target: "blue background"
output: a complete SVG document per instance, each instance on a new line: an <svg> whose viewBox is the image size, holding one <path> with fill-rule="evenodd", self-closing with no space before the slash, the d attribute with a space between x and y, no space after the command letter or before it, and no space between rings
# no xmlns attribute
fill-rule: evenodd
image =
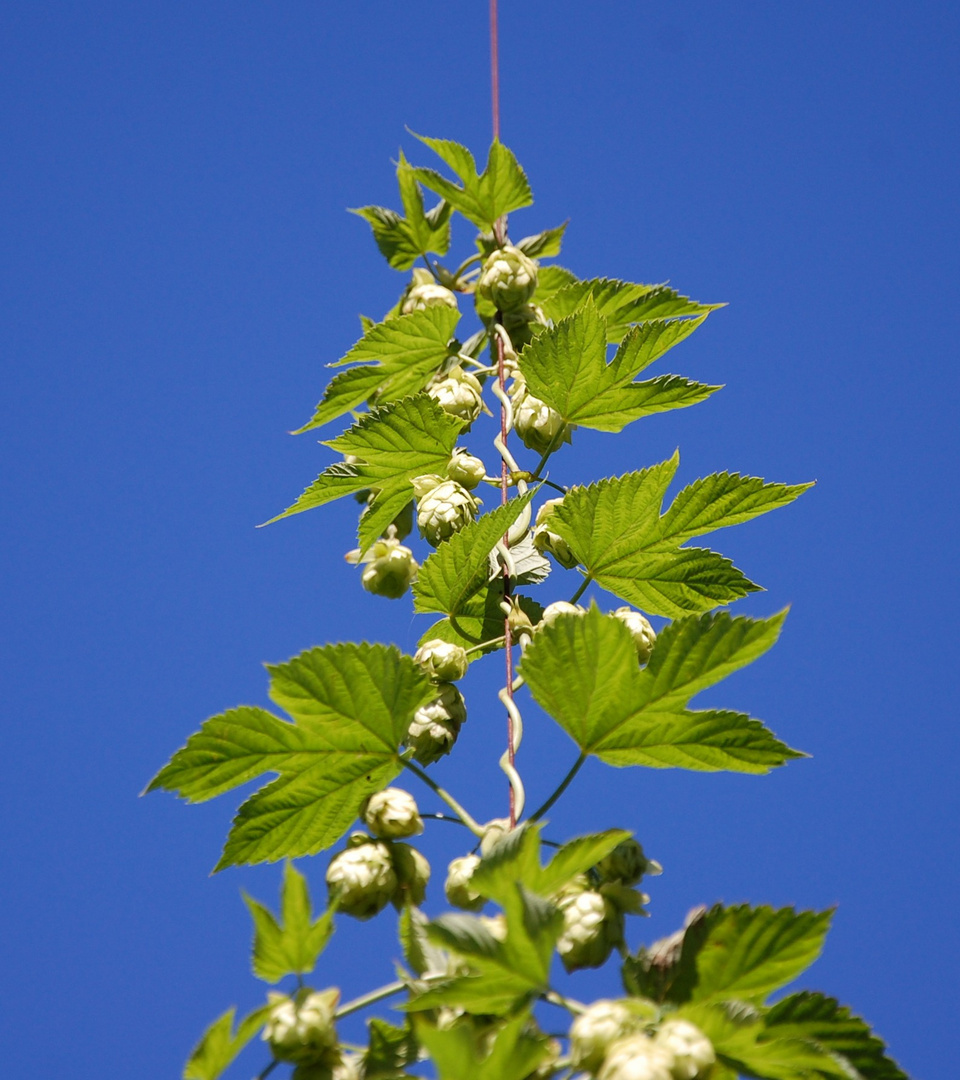
<svg viewBox="0 0 960 1080"><path fill-rule="evenodd" d="M335 361L359 335L357 312L380 316L401 286L348 206L397 203L391 164L399 146L429 164L403 125L485 149L490 137L486 8L482 3L33 2L0 10L3 409L4 749L0 1039L6 1077L173 1077L205 1024L232 1002L248 1009L263 997L248 968L249 926L238 888L274 903L279 866L209 875L239 796L189 808L162 794L138 801L136 792L203 718L237 702L266 702L262 660L280 660L312 644L371 636L411 646L422 629L408 606L367 596L340 555L354 543L352 502L256 531L331 459L312 437L283 435L307 418ZM704 406L634 425L622 439L583 432L554 462L553 475L568 482L643 466L682 448L680 483L719 468L820 485L795 505L714 541L768 591L740 607L761 614L794 604L781 645L706 699L752 712L812 756L764 778L586 768L550 826L556 836L619 824L633 827L667 871L651 883L652 919L630 926L631 944L672 931L692 904L718 899L839 908L827 951L804 982L835 994L873 1021L909 1072L925 1079L955 1077L957 926L956 518L958 281L958 8L949 2L527 3L502 2L503 136L525 165L538 201L513 222L514 237L572 218L562 262L580 274L670 281L698 299L730 302L662 367L728 387ZM480 817L503 814L502 719L490 700L499 666L490 660L465 686L473 708L457 754L436 770ZM341 925L316 980L352 996L391 978L392 919ZM572 747L530 706L521 763L536 801L572 761ZM424 839L438 876L463 837L440 823ZM578 980L578 997L615 993L613 967ZM267 1059L257 1045L230 1075L252 1075ZM324 858L301 864L321 892Z"/></svg>

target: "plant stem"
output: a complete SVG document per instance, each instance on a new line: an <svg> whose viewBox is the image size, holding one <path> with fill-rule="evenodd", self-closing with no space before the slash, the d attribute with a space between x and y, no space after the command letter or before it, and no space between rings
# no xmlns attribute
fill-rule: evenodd
<svg viewBox="0 0 960 1080"><path fill-rule="evenodd" d="M501 636L475 645L465 650L468 655L471 653L492 647L500 647L504 642L504 636Z"/></svg>
<svg viewBox="0 0 960 1080"><path fill-rule="evenodd" d="M457 269L453 275L454 280L459 280L466 270L475 263L481 262L484 256L477 254L466 259Z"/></svg>
<svg viewBox="0 0 960 1080"><path fill-rule="evenodd" d="M552 794L528 820L532 822L538 821L547 813L563 794L577 774L587 759L587 754L582 751L579 757Z"/></svg>
<svg viewBox="0 0 960 1080"><path fill-rule="evenodd" d="M575 1016L586 1011L586 1006L574 999L565 997L553 990L549 990L540 995L541 999L551 1004L556 1005L565 1009Z"/></svg>
<svg viewBox="0 0 960 1080"><path fill-rule="evenodd" d="M593 579L591 574L587 574L579 587L571 598L569 603L574 604L580 599Z"/></svg>
<svg viewBox="0 0 960 1080"><path fill-rule="evenodd" d="M458 803L456 799L434 781L430 776L411 761L403 761L402 764L432 789L457 815L462 822L467 827L478 837L482 837L483 829L469 813Z"/></svg>
<svg viewBox="0 0 960 1080"><path fill-rule="evenodd" d="M340 1019L388 997L401 992L407 988L408 983L402 980L398 980L351 1000L337 1010L334 1015L334 1019ZM444 979L449 976L441 974L425 975L421 981L428 983Z"/></svg>
<svg viewBox="0 0 960 1080"><path fill-rule="evenodd" d="M278 1059L274 1059L258 1074L255 1080L264 1080L280 1063Z"/></svg>
<svg viewBox="0 0 960 1080"><path fill-rule="evenodd" d="M426 254L421 253L421 258L432 275L435 281L439 282L439 276L435 268L431 264Z"/></svg>

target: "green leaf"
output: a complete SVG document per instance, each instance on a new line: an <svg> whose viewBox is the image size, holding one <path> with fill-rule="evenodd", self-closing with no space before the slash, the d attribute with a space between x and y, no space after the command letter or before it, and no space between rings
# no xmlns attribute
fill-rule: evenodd
<svg viewBox="0 0 960 1080"><path fill-rule="evenodd" d="M435 306L374 324L342 359L331 366L362 365L337 374L329 384L310 421L298 429L299 433L321 426L353 409L376 394L380 404L399 399L422 390L451 354L450 341L460 316L459 312L446 306Z"/></svg>
<svg viewBox="0 0 960 1080"><path fill-rule="evenodd" d="M538 284L532 301L546 309L551 300L560 290L569 285L577 282L577 278L571 271L556 265L538 267Z"/></svg>
<svg viewBox="0 0 960 1080"><path fill-rule="evenodd" d="M416 664L390 645L338 644L311 649L285 664L267 667L272 676L271 698L295 719L291 724L261 709L240 708L207 721L149 784L147 791L162 788L199 802L270 771L280 775L239 807L217 868L313 854L334 844L354 822L363 799L386 786L402 769L397 751L416 709L435 696L435 689Z"/></svg>
<svg viewBox="0 0 960 1080"><path fill-rule="evenodd" d="M418 613L436 612L456 618L465 613L467 602L486 586L491 577L490 554L533 498L534 492L530 491L472 522L456 533L428 557L420 569L414 589L414 606Z"/></svg>
<svg viewBox="0 0 960 1080"><path fill-rule="evenodd" d="M369 1032L369 1045L363 1056L363 1067L362 1074L365 1080L390 1080L403 1074L406 1067L417 1060L419 1045L411 1025L397 1026L379 1018L372 1018L367 1021Z"/></svg>
<svg viewBox="0 0 960 1080"><path fill-rule="evenodd" d="M377 246L392 268L399 270L409 270L421 255L431 252L442 255L447 252L450 242L449 220L453 208L443 200L429 212L425 212L421 188L401 151L397 172L398 182L406 217L381 206L368 206L350 211L364 219L371 225Z"/></svg>
<svg viewBox="0 0 960 1080"><path fill-rule="evenodd" d="M542 895L552 895L574 878L593 867L620 843L629 838L631 834L624 830L612 829L604 832L578 837L563 845L556 853L546 867L542 868L535 882L531 887Z"/></svg>
<svg viewBox="0 0 960 1080"><path fill-rule="evenodd" d="M818 993L800 992L785 998L772 1007L765 1017L766 1030L775 1037L808 1039L834 1054L842 1055L864 1080L908 1080L907 1076L895 1061L887 1056L884 1042L872 1032L868 1024L834 999Z"/></svg>
<svg viewBox="0 0 960 1080"><path fill-rule="evenodd" d="M574 487L557 503L551 527L564 538L596 584L650 613L671 617L707 610L731 602L759 589L725 558L707 549L679 547L689 538L746 520L792 501L810 485L767 484L754 478L719 473L697 481L679 493L673 506L661 517L663 498L680 462L678 453L668 460L643 470L583 487Z"/></svg>
<svg viewBox="0 0 960 1080"><path fill-rule="evenodd" d="M499 605L503 597L502 580L498 580L467 601L454 619L444 618L435 623L421 635L420 644L432 639L439 639L462 647L468 650L484 642L494 641L504 634L504 615ZM536 601L521 595L513 594L534 626L539 622L543 614L543 607ZM502 647L502 642L468 654L468 659L472 662Z"/></svg>
<svg viewBox="0 0 960 1080"><path fill-rule="evenodd" d="M281 918L279 922L266 907L244 893L244 898L254 922L255 930L252 963L254 975L270 983L276 983L289 974L306 974L314 969L317 959L333 933L333 910L329 909L314 921L306 878L299 873L292 863L288 862L285 867L281 893Z"/></svg>
<svg viewBox="0 0 960 1080"><path fill-rule="evenodd" d="M516 247L532 258L546 258L555 257L560 254L562 242L568 222L564 222L562 225L523 238L516 242Z"/></svg>
<svg viewBox="0 0 960 1080"><path fill-rule="evenodd" d="M415 135L419 140L434 150L459 178L463 186L457 186L434 170L426 168L415 168L412 172L416 180L439 195L471 222L482 228L493 228L495 222L503 215L533 203L532 194L526 177L512 152L497 140L492 143L484 172L478 175L475 161L471 153L463 146L452 141L436 139Z"/></svg>
<svg viewBox="0 0 960 1080"><path fill-rule="evenodd" d="M574 280L552 295L537 298L547 316L556 322L578 310L591 300L605 319L609 342L621 341L631 325L657 319L667 319L703 315L725 305L719 304L703 304L681 295L664 284L650 285L601 278L581 281Z"/></svg>
<svg viewBox="0 0 960 1080"><path fill-rule="evenodd" d="M530 1012L525 1010L504 1024L496 1033L491 1043L489 1025L475 1027L469 1022L441 1029L421 1016L414 1020L417 1036L428 1051L436 1067L439 1080L520 1080L532 1074L549 1052L546 1037L530 1030Z"/></svg>
<svg viewBox="0 0 960 1080"><path fill-rule="evenodd" d="M447 972L449 965L449 956L445 951L432 943L425 932L429 922L420 909L406 904L400 913L399 924L399 937L405 961L417 976Z"/></svg>
<svg viewBox="0 0 960 1080"><path fill-rule="evenodd" d="M720 388L669 375L637 383L632 381L638 372L695 330L707 316L682 321L649 323L630 331L613 360L607 364L607 325L589 296L583 307L551 328L543 331L520 353L519 366L532 393L560 413L565 421L601 431L618 432L629 423L644 416L698 403Z"/></svg>
<svg viewBox="0 0 960 1080"><path fill-rule="evenodd" d="M236 1009L231 1008L210 1025L193 1051L184 1068L182 1080L217 1080L262 1026L269 1010L269 1005L257 1009L242 1020L234 1033L233 1025Z"/></svg>
<svg viewBox="0 0 960 1080"><path fill-rule="evenodd" d="M344 434L325 443L333 449L360 459L358 464L337 463L328 467L301 495L294 504L270 521L275 521L322 505L356 492L371 489L378 493L360 520L361 546L366 550L412 498L411 478L429 473L444 474L462 426L461 421L447 413L427 394L419 394L393 404L377 408L362 417Z"/></svg>
<svg viewBox="0 0 960 1080"><path fill-rule="evenodd" d="M800 755L775 738L760 722L738 713L716 710L690 711L686 707L692 696L763 654L776 640L785 614L761 621L723 614L678 620L660 633L646 668L639 668L632 636L621 621L593 607L585 616L560 616L550 625L538 629L524 655L520 670L537 703L561 725L583 752L593 754L609 764L763 773Z"/></svg>

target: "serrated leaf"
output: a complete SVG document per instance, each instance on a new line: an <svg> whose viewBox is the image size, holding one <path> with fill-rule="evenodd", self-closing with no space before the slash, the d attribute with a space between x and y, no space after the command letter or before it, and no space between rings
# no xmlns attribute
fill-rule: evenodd
<svg viewBox="0 0 960 1080"><path fill-rule="evenodd" d="M497 140L492 143L484 171L478 175L475 161L469 150L455 142L416 135L419 140L435 151L460 179L462 186L457 186L433 169L417 168L412 170L414 177L426 187L438 194L470 221L482 228L492 228L500 216L533 203L532 194L526 177L512 152Z"/></svg>
<svg viewBox="0 0 960 1080"><path fill-rule="evenodd" d="M631 834L624 830L612 829L604 832L578 837L561 846L547 865L542 868L532 888L543 895L553 894L577 876L589 870L614 850L618 844L629 838Z"/></svg>
<svg viewBox="0 0 960 1080"><path fill-rule="evenodd" d="M263 1006L242 1019L234 1032L233 1025L236 1009L232 1007L219 1017L204 1033L184 1067L183 1080L217 1080L262 1026L270 1007Z"/></svg>
<svg viewBox="0 0 960 1080"><path fill-rule="evenodd" d="M429 395L419 394L389 405L372 409L342 435L325 443L333 449L360 459L358 463L341 462L330 466L283 512L270 520L275 521L325 504L350 494L369 489L377 493L360 520L359 531L362 549L369 547L411 499L413 494L410 482L414 477L430 473L444 474L462 427L461 421L447 413Z"/></svg>
<svg viewBox="0 0 960 1080"><path fill-rule="evenodd" d="M868 1024L834 999L819 993L802 992L788 996L773 1006L765 1016L765 1028L772 1036L782 1038L802 1038L810 1041L832 1053L841 1055L864 1080L910 1080L897 1063L887 1056L884 1042L873 1032Z"/></svg>
<svg viewBox="0 0 960 1080"><path fill-rule="evenodd" d="M570 490L556 505L551 527L565 539L592 579L602 587L650 613L671 617L708 610L731 602L759 589L725 558L707 549L680 547L689 538L744 521L792 501L810 485L768 484L755 478L720 473L697 481L679 493L673 506L661 516L663 499L680 461L676 452L671 459L643 470Z"/></svg>
<svg viewBox="0 0 960 1080"><path fill-rule="evenodd" d="M591 300L605 320L609 342L620 342L632 325L656 319L672 319L706 314L725 305L719 304L704 304L691 300L664 284L648 285L603 278L579 281L574 280L552 295L537 299L547 316L556 321L571 315Z"/></svg>
<svg viewBox="0 0 960 1080"><path fill-rule="evenodd" d="M520 250L532 258L546 258L555 257L560 254L563 238L568 222L557 227L545 230L539 233L521 238L515 245Z"/></svg>
<svg viewBox="0 0 960 1080"><path fill-rule="evenodd" d="M549 304L550 300L563 288L577 282L576 276L570 271L557 265L539 266L537 287L533 297L533 302L545 309Z"/></svg>
<svg viewBox="0 0 960 1080"><path fill-rule="evenodd" d="M414 605L417 612L424 613L435 612L456 618L465 611L467 602L486 586L491 577L490 554L533 498L534 491L530 491L472 522L456 533L427 558L420 569L414 589Z"/></svg>
<svg viewBox="0 0 960 1080"><path fill-rule="evenodd" d="M432 943L428 938L426 932L428 921L420 909L407 904L400 913L399 926L399 937L405 961L417 976L446 972L449 967L449 958L447 953Z"/></svg>
<svg viewBox="0 0 960 1080"><path fill-rule="evenodd" d="M435 623L421 635L420 644L432 639L438 639L459 645L468 650L484 642L496 641L504 632L504 615L500 605L503 595L502 580L498 580L468 600L454 619L444 618ZM536 601L524 596L513 594L534 626L539 622L543 614L543 607ZM472 662L502 647L502 642L468 654L468 659Z"/></svg>
<svg viewBox="0 0 960 1080"><path fill-rule="evenodd" d="M434 306L424 310L394 317L371 327L343 358L330 366L361 365L339 373L331 380L311 419L295 433L311 430L341 416L376 395L379 403L395 401L422 390L451 354L449 344L460 317L459 312L446 306Z"/></svg>
<svg viewBox="0 0 960 1080"><path fill-rule="evenodd" d="M581 309L536 336L520 355L519 365L531 392L559 412L566 422L603 431L618 432L627 424L647 415L696 404L720 388L696 383L673 374L637 383L632 381L636 374L701 325L706 316L678 322L653 322L631 330L613 359L607 363L607 325L589 296Z"/></svg>
<svg viewBox="0 0 960 1080"><path fill-rule="evenodd" d="M281 893L281 917L279 921L266 907L244 893L244 898L253 919L255 928L252 962L254 975L270 983L276 983L289 974L306 974L314 969L317 959L333 933L333 909L327 910L316 920L312 920L312 908L306 879L289 861L285 867Z"/></svg>
<svg viewBox="0 0 960 1080"><path fill-rule="evenodd" d="M520 670L537 703L558 722L582 750L614 766L637 765L761 773L801 755L787 747L759 722L743 714L717 710L692 711L686 708L691 697L764 653L777 639L784 614L765 620L734 618L726 614L683 619L666 628L659 636L647 666L640 670L632 637L623 623L593 607L585 616L560 616L550 625L538 629L521 662Z"/></svg>
<svg viewBox="0 0 960 1080"><path fill-rule="evenodd" d="M421 255L431 252L442 255L447 252L450 242L449 221L453 208L443 200L429 212L425 212L421 188L401 151L397 169L397 175L401 198L406 217L381 206L368 206L350 211L365 219L371 225L377 246L392 268L399 270L408 270Z"/></svg>
<svg viewBox="0 0 960 1080"><path fill-rule="evenodd" d="M491 1040L489 1026L475 1028L468 1022L441 1029L423 1017L415 1017L416 1034L428 1051L437 1069L439 1080L518 1080L531 1075L548 1053L546 1037L530 1031L530 1010L525 1010L504 1023Z"/></svg>
<svg viewBox="0 0 960 1080"><path fill-rule="evenodd" d="M369 1045L363 1056L363 1066L362 1073L364 1080L391 1080L402 1075L406 1067L418 1059L419 1045L412 1027L409 1022L402 1027L391 1024L379 1018L372 1018L367 1021L369 1032Z"/></svg>
<svg viewBox="0 0 960 1080"><path fill-rule="evenodd" d="M296 721L291 724L262 709L242 708L208 720L151 782L147 791L163 787L194 801L204 800L270 771L280 777L257 792L240 806L217 868L313 854L334 844L355 820L363 799L387 785L402 769L397 751L416 709L435 696L435 689L413 660L392 646L340 644L311 649L285 664L271 666L271 698Z"/></svg>

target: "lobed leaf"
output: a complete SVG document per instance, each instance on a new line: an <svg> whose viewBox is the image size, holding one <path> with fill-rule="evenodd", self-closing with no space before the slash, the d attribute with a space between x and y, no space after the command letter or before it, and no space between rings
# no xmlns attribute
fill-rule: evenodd
<svg viewBox="0 0 960 1080"><path fill-rule="evenodd" d="M234 1031L233 1026L236 1010L232 1007L219 1017L204 1033L184 1067L183 1080L219 1080L223 1073L262 1026L269 1010L269 1004L256 1010L243 1019Z"/></svg>
<svg viewBox="0 0 960 1080"><path fill-rule="evenodd" d="M487 1024L478 1030L467 1022L442 1029L421 1016L415 1019L416 1034L428 1051L436 1067L439 1080L522 1080L533 1073L549 1052L546 1038L530 1029L531 1016L529 1010L524 1010L503 1024L491 1037Z"/></svg>

